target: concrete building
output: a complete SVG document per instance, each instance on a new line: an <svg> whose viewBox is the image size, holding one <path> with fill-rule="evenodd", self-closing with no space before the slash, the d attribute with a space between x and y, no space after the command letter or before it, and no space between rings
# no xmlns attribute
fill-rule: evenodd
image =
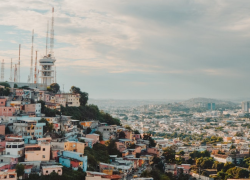
<svg viewBox="0 0 250 180"><path fill-rule="evenodd" d="M53 56L53 54L49 54L45 56L41 59L39 61L41 68L40 72L41 76L40 75L41 81L41 83L46 85L47 86L51 85L54 80L54 64L56 60Z"/></svg>
<svg viewBox="0 0 250 180"><path fill-rule="evenodd" d="M14 115L16 111L15 107L7 107L1 106L0 109L0 116L13 116Z"/></svg>
<svg viewBox="0 0 250 180"><path fill-rule="evenodd" d="M15 169L7 169L9 170L1 171L0 174L0 179L11 180L17 180L17 175L15 171Z"/></svg>
<svg viewBox="0 0 250 180"><path fill-rule="evenodd" d="M85 143L80 142L68 141L69 142L65 142L64 145L64 151L71 151L80 153L84 154Z"/></svg>
<svg viewBox="0 0 250 180"><path fill-rule="evenodd" d="M14 137L12 138L8 138L10 139L6 142L5 147L5 149L6 155L12 155L22 157L24 154L24 142L22 138L18 138Z"/></svg>
<svg viewBox="0 0 250 180"><path fill-rule="evenodd" d="M85 173L87 169L87 156L84 156L84 154L76 152L67 151L63 151L62 155L59 158L59 163L60 163L64 166L69 168L70 167L75 170L78 170L78 167L81 167Z"/></svg>
<svg viewBox="0 0 250 180"><path fill-rule="evenodd" d="M45 175L49 175L53 172L57 173L58 175L62 175L62 167L64 166L58 165L53 165L49 166L42 166L42 174Z"/></svg>
<svg viewBox="0 0 250 180"><path fill-rule="evenodd" d="M25 161L49 161L50 159L50 146L51 138L41 138L39 139L38 140L38 144L34 145L29 145L25 146Z"/></svg>
<svg viewBox="0 0 250 180"><path fill-rule="evenodd" d="M62 98L63 96L66 100L66 104L70 107L79 107L80 105L80 100L79 102L80 98L80 94L65 93L62 93Z"/></svg>
<svg viewBox="0 0 250 180"><path fill-rule="evenodd" d="M35 103L37 104L28 104L24 105L24 109L26 110L24 110L27 114L32 115L41 116L41 104L39 103Z"/></svg>
<svg viewBox="0 0 250 180"><path fill-rule="evenodd" d="M244 112L249 112L250 105L250 101L245 101L241 103L243 113Z"/></svg>

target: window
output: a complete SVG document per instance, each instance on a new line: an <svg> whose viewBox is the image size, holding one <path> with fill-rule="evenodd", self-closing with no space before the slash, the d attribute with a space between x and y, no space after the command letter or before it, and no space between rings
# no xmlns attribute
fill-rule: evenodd
<svg viewBox="0 0 250 180"><path fill-rule="evenodd" d="M3 162L3 159L1 159L1 162Z"/></svg>
<svg viewBox="0 0 250 180"><path fill-rule="evenodd" d="M43 151L45 151L45 148L43 148Z"/></svg>
<svg viewBox="0 0 250 180"><path fill-rule="evenodd" d="M12 145L12 148L17 148L17 145Z"/></svg>
<svg viewBox="0 0 250 180"><path fill-rule="evenodd" d="M45 155L41 156L44 158L45 158Z"/></svg>
<svg viewBox="0 0 250 180"><path fill-rule="evenodd" d="M61 172L61 170L58 170L58 172Z"/></svg>
<svg viewBox="0 0 250 180"><path fill-rule="evenodd" d="M55 172L55 170L52 171Z"/></svg>
<svg viewBox="0 0 250 180"><path fill-rule="evenodd" d="M11 109L8 110L11 111Z"/></svg>
<svg viewBox="0 0 250 180"><path fill-rule="evenodd" d="M7 152L7 155L10 155L10 152Z"/></svg>
<svg viewBox="0 0 250 180"><path fill-rule="evenodd" d="M48 173L48 171L45 172Z"/></svg>

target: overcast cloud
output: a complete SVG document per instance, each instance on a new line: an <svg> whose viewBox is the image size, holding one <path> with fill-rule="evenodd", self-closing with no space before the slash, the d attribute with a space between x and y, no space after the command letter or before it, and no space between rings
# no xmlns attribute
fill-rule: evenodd
<svg viewBox="0 0 250 180"><path fill-rule="evenodd" d="M45 46L47 22L51 16L51 7L55 8L55 51L57 71L57 82L67 90L73 85L80 87L84 91L88 92L91 98L136 99L179 99L196 97L227 98L249 97L250 84L248 80L250 76L250 0L129 0L53 0L1 0L0 7L0 58L5 60L5 80L9 80L10 72L10 57L17 63L18 53L18 43L22 44L21 67L21 80L27 82L30 63L31 31L35 29L35 48L38 52L40 57L45 54Z"/></svg>

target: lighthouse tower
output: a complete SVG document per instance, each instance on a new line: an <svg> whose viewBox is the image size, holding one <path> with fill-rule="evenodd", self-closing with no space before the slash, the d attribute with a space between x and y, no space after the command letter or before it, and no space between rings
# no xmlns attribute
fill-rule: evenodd
<svg viewBox="0 0 250 180"><path fill-rule="evenodd" d="M54 64L56 60L54 56L53 47L54 49L54 8L52 8L52 19L51 23L50 38L50 51L51 52L47 53L47 47L48 35L48 31L47 29L46 47L46 55L41 59L39 61L41 67L40 74L41 82L42 84L46 84L48 86L54 83L54 78L55 74L54 69Z"/></svg>

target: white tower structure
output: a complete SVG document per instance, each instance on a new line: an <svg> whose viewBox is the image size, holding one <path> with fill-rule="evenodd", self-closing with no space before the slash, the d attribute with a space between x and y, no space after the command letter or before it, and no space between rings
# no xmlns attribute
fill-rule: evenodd
<svg viewBox="0 0 250 180"><path fill-rule="evenodd" d="M54 56L53 48L54 46L54 6L52 9L52 19L51 23L50 40L50 50L49 54L46 55L41 59L39 61L41 67L40 74L41 82L42 84L46 84L48 87L54 80L54 71L53 67L56 60ZM47 53L47 48L46 50ZM47 45L45 46L47 47Z"/></svg>

